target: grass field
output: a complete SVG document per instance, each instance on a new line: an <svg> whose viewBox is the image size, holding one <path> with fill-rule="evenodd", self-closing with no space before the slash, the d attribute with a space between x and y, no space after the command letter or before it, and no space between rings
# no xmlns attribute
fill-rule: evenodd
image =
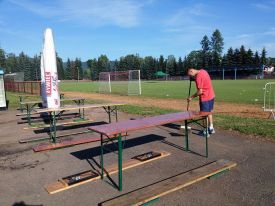
<svg viewBox="0 0 275 206"><path fill-rule="evenodd" d="M215 90L216 96L216 101L221 101L235 103L258 104L263 104L263 88L267 82L270 82L270 80L213 80L213 85ZM187 97L189 85L189 80L183 81L142 81L142 96L152 97L159 98L169 98L182 99ZM98 82L61 82L61 90L64 91L94 92L98 92ZM195 84L196 83L192 82L192 92L196 91L195 90ZM118 90L120 88L114 88L114 90Z"/></svg>
<svg viewBox="0 0 275 206"><path fill-rule="evenodd" d="M221 101L234 103L253 104L263 104L263 88L266 83L271 81L269 80L217 80L212 82L216 93L216 101ZM274 120L262 119L258 118L240 117L219 114L215 116L215 125L220 128L228 130L234 130L245 134L257 136L270 137L275 138L274 128L275 124ZM142 97L169 98L181 99L186 98L188 91L189 81L142 81ZM163 109L155 107L144 107L133 105L127 105L120 108L120 110L129 113L143 115L143 116L150 115L155 115L176 112L176 110L170 109ZM98 90L98 82L61 82L61 91L76 91L88 93L97 92ZM12 108L18 107L18 94L9 92L8 91L7 95L10 102L9 105ZM192 85L193 93L195 90L195 84L193 81ZM32 99L36 99L40 97L32 97ZM114 89L120 89L119 87Z"/></svg>

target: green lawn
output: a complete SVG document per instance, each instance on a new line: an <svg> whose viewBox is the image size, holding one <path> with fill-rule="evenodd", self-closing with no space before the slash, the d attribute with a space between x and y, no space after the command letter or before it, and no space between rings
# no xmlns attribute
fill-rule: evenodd
<svg viewBox="0 0 275 206"><path fill-rule="evenodd" d="M213 80L213 85L215 90L216 96L216 101L221 101L237 103L259 104L263 104L263 88L267 82L273 81L271 80ZM159 98L171 98L182 99L187 97L189 85L189 81L183 80L185 81L142 81L142 96L152 97ZM61 82L61 90L64 91L94 92L98 92L98 82ZM192 82L192 92L196 91L195 90L195 84L196 83ZM116 91L120 89L118 86L112 89ZM120 90L125 90L124 88Z"/></svg>

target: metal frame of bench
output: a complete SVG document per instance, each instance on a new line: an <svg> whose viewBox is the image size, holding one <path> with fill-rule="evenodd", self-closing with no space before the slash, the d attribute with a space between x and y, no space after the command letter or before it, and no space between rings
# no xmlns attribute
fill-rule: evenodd
<svg viewBox="0 0 275 206"><path fill-rule="evenodd" d="M25 105L26 108L25 108L27 112L26 113L27 118L29 126L33 125L32 124L31 120L31 116L32 114L36 114L35 107L42 103L42 101L30 101L28 102L21 102L20 105ZM68 99L61 99L60 101L61 103L65 101L70 101L74 102L77 106L80 106L85 104L85 98L70 98ZM82 109L82 113L81 115L81 110L80 108L78 112L80 117L80 118L84 119L85 118L85 114L84 109ZM56 116L60 117L64 111L62 111ZM31 112L35 111L34 112L34 113Z"/></svg>
<svg viewBox="0 0 275 206"><path fill-rule="evenodd" d="M117 141L118 147L118 170L119 168L118 177L118 190L122 192L122 155L123 151L122 142L122 135L132 131L135 131L153 127L160 126L170 123L180 122L184 122L185 128L185 146L184 151L190 151L189 146L188 125L192 123L196 123L205 129L206 128L208 128L208 124L207 117L212 113L208 112L200 112L188 111L184 112L181 112L162 115L151 117L147 117L140 119L133 120L129 120L103 125L89 127L89 129L100 134L100 139L101 153L100 157L101 173L101 180L104 176L104 150L107 150L103 147L111 141L112 142ZM206 129L205 138L205 157L208 157L208 130ZM205 123L205 125L198 123L203 120ZM103 138L104 135L108 138Z"/></svg>
<svg viewBox="0 0 275 206"><path fill-rule="evenodd" d="M111 116L114 115L117 122L118 120L117 106L124 105L126 104L124 103L105 103L103 104L85 105L81 105L73 107L66 106L58 108L59 109L46 109L48 108L43 109L39 109L35 111L37 114L40 113L47 113L49 114L50 126L49 125L50 131L50 138L54 144L55 142L56 144L56 125L58 118L57 118L59 114L65 112L63 111L80 110L82 109L83 111L86 109L98 108L102 107L104 110L108 115L109 119L109 123L111 123L112 119ZM81 116L81 118L85 119L84 112Z"/></svg>

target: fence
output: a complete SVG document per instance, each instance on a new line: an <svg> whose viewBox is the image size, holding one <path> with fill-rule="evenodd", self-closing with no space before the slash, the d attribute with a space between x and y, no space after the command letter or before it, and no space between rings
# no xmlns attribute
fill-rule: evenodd
<svg viewBox="0 0 275 206"><path fill-rule="evenodd" d="M5 87L6 91L17 92L22 93L35 94L40 95L41 93L41 85L40 81L25 81L19 82L9 81L5 81Z"/></svg>

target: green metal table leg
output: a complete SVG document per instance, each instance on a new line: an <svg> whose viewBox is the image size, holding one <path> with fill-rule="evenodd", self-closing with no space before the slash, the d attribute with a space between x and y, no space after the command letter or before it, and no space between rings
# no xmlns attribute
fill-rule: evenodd
<svg viewBox="0 0 275 206"><path fill-rule="evenodd" d="M119 177L118 175L119 183L119 191L122 191L122 183L123 185L122 180L122 138L121 134L119 134L118 139L118 161Z"/></svg>
<svg viewBox="0 0 275 206"><path fill-rule="evenodd" d="M115 112L116 122L118 122L118 117L117 106L115 106Z"/></svg>
<svg viewBox="0 0 275 206"><path fill-rule="evenodd" d="M27 111L27 117L29 126L31 126L31 113L30 115L31 111L31 110L28 104L26 105Z"/></svg>
<svg viewBox="0 0 275 206"><path fill-rule="evenodd" d="M185 150L188 151L189 151L189 140L188 137L189 139L188 128L188 123L186 119L185 121Z"/></svg>
<svg viewBox="0 0 275 206"><path fill-rule="evenodd" d="M103 145L103 136L101 133L101 154L100 158L101 172L101 179L103 179L104 175L104 163L103 160L104 162L103 154L104 156Z"/></svg>
<svg viewBox="0 0 275 206"><path fill-rule="evenodd" d="M49 113L50 117L50 138L51 138L53 143L56 143L56 116L54 111Z"/></svg>
<svg viewBox="0 0 275 206"><path fill-rule="evenodd" d="M205 134L206 144L206 159L208 156L208 117L206 116L205 118L206 122L205 120L206 124L206 130Z"/></svg>
<svg viewBox="0 0 275 206"><path fill-rule="evenodd" d="M53 115L53 142L56 143L56 114L54 110Z"/></svg>
<svg viewBox="0 0 275 206"><path fill-rule="evenodd" d="M82 109L83 119L85 119L85 109L84 108ZM85 102L84 98L82 101L82 105L84 106Z"/></svg>
<svg viewBox="0 0 275 206"><path fill-rule="evenodd" d="M107 108L108 117L109 119L109 123L111 123L111 109L109 105Z"/></svg>
<svg viewBox="0 0 275 206"><path fill-rule="evenodd" d="M19 107L21 112L23 112L22 104L21 104L23 100L21 95L20 97L19 95L19 105L20 103Z"/></svg>

